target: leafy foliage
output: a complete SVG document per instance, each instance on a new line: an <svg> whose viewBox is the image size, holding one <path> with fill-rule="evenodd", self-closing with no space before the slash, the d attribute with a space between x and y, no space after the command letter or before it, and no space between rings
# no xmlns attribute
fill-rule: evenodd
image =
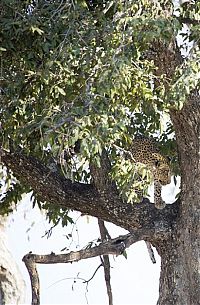
<svg viewBox="0 0 200 305"><path fill-rule="evenodd" d="M193 48L193 57L189 60L185 59L181 69L177 69L176 79L169 80L165 74L158 75L156 61L148 54L155 42L167 44L174 40L182 27L181 18L199 18L199 4L192 4L187 7L179 7L174 15L173 1L127 1L123 0L111 1L90 1L79 0L75 1L33 0L22 1L12 0L1 0L0 24L1 98L1 144L6 149L11 149L10 144L12 140L12 149L19 148L48 162L48 158L54 158L61 168L62 173L73 180L87 182L91 179L88 170L88 163L91 159L97 162L103 147L108 150L114 166L112 176L116 178L125 197L131 181L134 185L130 164L123 159L120 176L116 165L120 159L115 146L127 150L135 134L152 135L161 141L164 153L172 156L176 166L175 142L171 123L169 122L168 113L170 106L181 107L187 95L199 81L199 53ZM191 28L184 40L199 40L199 23L191 24ZM75 148L79 141L79 154L73 152ZM171 90L166 91L166 80L170 85ZM15 198L21 192L15 188ZM128 196L133 196L133 191ZM195 79L191 78L195 73Z"/></svg>
<svg viewBox="0 0 200 305"><path fill-rule="evenodd" d="M22 194L30 192L30 188L19 183L9 170L5 167L1 167L0 170L0 177L1 181L0 188L1 195L0 196L0 214L2 215L7 214L13 211L14 207L16 206L18 202L22 200Z"/></svg>

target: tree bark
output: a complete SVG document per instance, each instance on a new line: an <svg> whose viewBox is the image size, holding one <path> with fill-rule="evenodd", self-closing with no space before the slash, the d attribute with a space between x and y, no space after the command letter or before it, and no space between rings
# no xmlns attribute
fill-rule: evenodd
<svg viewBox="0 0 200 305"><path fill-rule="evenodd" d="M170 229L173 221L176 219L179 207L178 202L168 206L164 209L160 211L155 208L153 204L132 204L124 202L111 186L108 190L109 183L104 187L101 183L97 186L99 181L103 181L102 176L105 175L103 168L97 169L92 169L93 177L95 177L96 185L94 184L72 183L71 181L56 173L52 172L37 159L29 156L26 156L22 153L18 153L3 152L2 161L6 166L12 170L17 179L21 182L31 187L39 196L43 201L47 201L53 206L58 206L64 209L70 209L82 212L81 213L90 215L115 224L129 231L135 230L135 228L149 228L149 231L154 230L155 235L162 235Z"/></svg>
<svg viewBox="0 0 200 305"><path fill-rule="evenodd" d="M177 139L179 158L181 169L181 175L182 179L181 184L181 191L179 215L172 229L172 233L167 240L157 245L157 249L161 257L160 295L157 305L197 305L200 301L200 243L199 239L200 233L200 97L195 91L190 97L188 102L181 111L171 110L171 117L175 130Z"/></svg>
<svg viewBox="0 0 200 305"><path fill-rule="evenodd" d="M24 303L25 295L25 284L23 280L20 272L12 255L8 249L6 245L6 234L5 229L7 217L6 216L4 217L0 216L0 305L11 304L20 304Z"/></svg>

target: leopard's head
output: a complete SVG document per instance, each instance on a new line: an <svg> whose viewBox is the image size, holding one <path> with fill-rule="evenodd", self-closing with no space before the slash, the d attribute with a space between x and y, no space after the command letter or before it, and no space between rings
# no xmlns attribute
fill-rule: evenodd
<svg viewBox="0 0 200 305"><path fill-rule="evenodd" d="M165 185L170 184L171 180L171 175L169 163L168 159L162 156L157 154L157 157L154 164L155 164L154 169L155 178L158 180L161 185Z"/></svg>

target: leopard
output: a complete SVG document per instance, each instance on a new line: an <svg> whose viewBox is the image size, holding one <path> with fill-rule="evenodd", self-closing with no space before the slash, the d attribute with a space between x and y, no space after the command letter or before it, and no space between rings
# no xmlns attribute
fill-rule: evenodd
<svg viewBox="0 0 200 305"><path fill-rule="evenodd" d="M170 161L168 157L162 154L154 138L149 138L141 136L137 136L133 140L131 144L130 151L134 163L141 163L145 165L150 172L152 176L154 183L154 204L157 209L162 209L165 207L166 203L162 200L161 193L162 186L165 185L170 184L171 180Z"/></svg>
<svg viewBox="0 0 200 305"><path fill-rule="evenodd" d="M165 207L166 203L162 200L161 193L162 186L165 185L170 184L171 180L170 159L162 154L156 142L153 138L148 138L141 136L137 136L132 142L130 147L131 159L136 163L141 163L147 166L147 168L151 172L154 183L154 204L156 208L161 210ZM156 262L153 249L151 244L149 241L145 241L150 258L153 264L157 263Z"/></svg>

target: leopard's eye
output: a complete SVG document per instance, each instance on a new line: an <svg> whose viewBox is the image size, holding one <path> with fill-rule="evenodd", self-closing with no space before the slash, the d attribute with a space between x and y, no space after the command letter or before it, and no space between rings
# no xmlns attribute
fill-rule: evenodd
<svg viewBox="0 0 200 305"><path fill-rule="evenodd" d="M155 162L155 166L158 167L160 166L160 163L157 159Z"/></svg>
<svg viewBox="0 0 200 305"><path fill-rule="evenodd" d="M171 162L171 158L169 156L166 157L168 162L169 164Z"/></svg>

